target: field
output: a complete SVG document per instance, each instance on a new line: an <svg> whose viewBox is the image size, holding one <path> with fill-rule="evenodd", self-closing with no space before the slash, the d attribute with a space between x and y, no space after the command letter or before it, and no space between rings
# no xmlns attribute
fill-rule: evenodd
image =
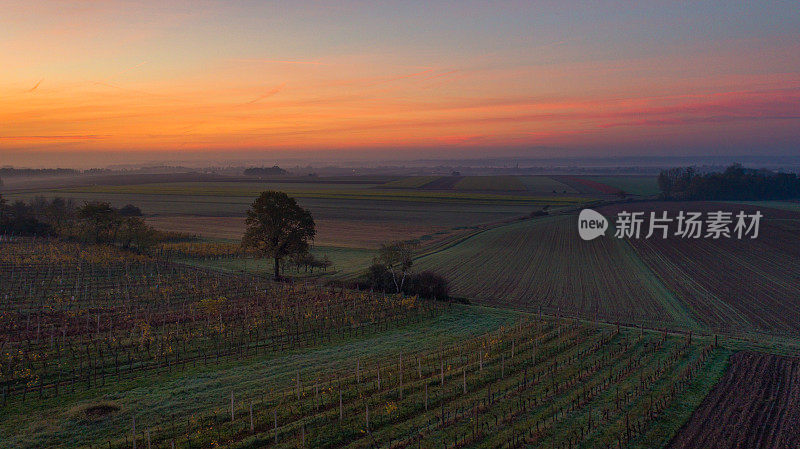
<svg viewBox="0 0 800 449"><path fill-rule="evenodd" d="M320 220L316 225L317 235L314 241L322 247L356 248L375 249L383 243L401 238L432 236L440 233L449 234L449 227L442 225L432 225L404 221L371 223L357 220L334 219L336 220ZM221 217L185 216L157 216L146 219L149 223L158 229L169 231L177 231L201 236L213 239L240 240L245 228L244 217Z"/></svg>
<svg viewBox="0 0 800 449"><path fill-rule="evenodd" d="M432 190L492 191L505 192L521 192L525 191L536 194L579 194L577 190L549 176L540 175L530 176L494 175L492 176L420 176L404 177L375 187L380 188L417 189ZM619 177L619 181L625 183L627 177ZM633 180L630 185L634 185L639 181Z"/></svg>
<svg viewBox="0 0 800 449"><path fill-rule="evenodd" d="M620 240L613 237L613 224L606 236L586 243L579 239L574 214L523 221L494 228L419 258L418 267L441 272L451 280L456 295L491 304L536 310L540 307L550 311L558 310L586 317L598 316L630 323L643 323L658 327L656 323L688 329L702 329L729 334L761 334L792 336L800 329L800 315L796 298L800 298L800 274L796 262L800 256L800 242L797 237L800 215L784 210L764 209L759 239L720 239L645 238ZM674 217L679 209L705 212L717 209L754 212L754 207L699 203L630 203L598 209L609 218L622 210L666 210Z"/></svg>
<svg viewBox="0 0 800 449"><path fill-rule="evenodd" d="M343 186L338 184L329 186L314 184L306 185L294 183L234 183L216 182L211 184L205 183L166 183L133 185L77 187L66 189L65 193L154 195L165 196L201 196L231 198L239 197L254 198L263 190L280 190L296 198L324 199L329 200L357 200L456 203L470 203L508 205L521 204L533 205L554 204L578 204L586 200L579 197L561 196L557 197L524 195L514 193L525 188L507 189L512 185L506 180L497 181L494 177L481 177L469 184L487 187L479 190L511 191L507 194L489 193L446 192L419 190L371 189L362 184ZM522 187L521 182L513 183L513 187Z"/></svg>
<svg viewBox="0 0 800 449"><path fill-rule="evenodd" d="M689 419L685 403L700 403L693 391L711 388L707 376L720 372L729 353L711 340L572 320L557 316L524 316L509 312L312 286L276 284L162 262L146 256L135 258L117 250L35 240L1 243L5 300L0 319L4 356L0 362L3 390L0 447L86 447L321 447L516 447L537 443L553 447L621 445L634 448L669 441L679 422Z"/></svg>
<svg viewBox="0 0 800 449"><path fill-rule="evenodd" d="M592 193L599 193L607 195L617 195L622 189L618 187L609 185L589 177L568 176L563 178L564 180L569 182L572 186L580 186L576 188L581 192Z"/></svg>
<svg viewBox="0 0 800 449"><path fill-rule="evenodd" d="M496 305L515 307L535 311L541 308L551 313L557 311L589 317L597 316L611 320L623 320L629 323L661 323L693 328L694 321L664 286L637 257L632 248L625 242L602 238L589 242L581 241L577 234L575 218L572 214L524 221L490 229L449 247L420 258L417 262L419 269L432 269L443 274L451 281L456 295Z"/></svg>
<svg viewBox="0 0 800 449"><path fill-rule="evenodd" d="M595 207L613 222L605 237L583 242L577 234L576 210L595 197L614 199L612 192L627 185L645 195L648 180L611 177L442 176L327 180L226 180L114 183L16 191L11 198L29 198L42 194L140 204L149 223L161 229L203 235L205 240L162 243L148 255L109 247L30 238L0 239L0 448L301 448L510 448L603 449L796 447L798 403L800 296L800 216L791 204L624 202ZM276 283L268 279L269 264L239 246L245 208L260 189L289 190L316 217L318 235L312 254L330 259L332 266L316 270L284 264L292 282ZM758 240L614 239L614 215L621 211L756 211L764 212ZM348 288L328 280L351 281L369 265L382 242L407 238L418 243L413 270L433 270L450 280L453 295L471 304L457 304ZM548 215L528 217L548 204Z"/></svg>
<svg viewBox="0 0 800 449"><path fill-rule="evenodd" d="M23 199L29 200L40 195L48 197L61 196L79 201L92 200L108 201L119 207L130 203L138 205L150 221L160 228L193 232L208 238L237 239L242 233L242 218L248 206L261 191L271 189L282 190L297 198L300 204L311 211L320 229L317 245L368 248L375 248L380 240L396 240L417 238L451 228L485 224L525 215L543 206L566 207L578 205L589 199L576 196L542 196L519 192L478 192L390 189L375 189L376 184L354 183L246 182L189 182L98 185L53 189L14 191L5 194L10 200Z"/></svg>
<svg viewBox="0 0 800 449"><path fill-rule="evenodd" d="M728 203L735 204L742 204L761 207L783 210L786 210L800 212L800 201L732 201Z"/></svg>
<svg viewBox="0 0 800 449"><path fill-rule="evenodd" d="M380 187L387 188L408 188L412 189L421 187L429 183L434 181L440 177L438 176L412 176L391 181L384 184Z"/></svg>
<svg viewBox="0 0 800 449"><path fill-rule="evenodd" d="M354 177L309 179L295 178L276 180L230 179L210 176L208 181L198 181L200 175L175 175L175 182L167 182L164 176L156 175L144 176L90 177L81 184L77 179L67 183L68 187L56 188L58 184L16 183L11 187L20 188L5 194L12 201L18 199L31 200L40 195L47 197L60 196L74 199L79 203L88 200L108 201L118 207L133 203L141 208L148 223L160 230L184 232L215 241L238 242L244 230L244 213L259 192L269 189L282 190L297 198L300 204L311 211L316 223L315 255L328 256L337 268L333 272L356 272L368 266L377 248L383 243L399 240L413 240L428 245L462 234L466 229L523 216L543 207L573 207L591 198L567 195L541 195L525 191L500 191L483 192L397 188L386 188L389 184L409 182L408 186L426 184L442 177L408 177L404 178ZM259 263L246 259L221 261L217 264L201 264L206 267L250 271L262 269ZM155 179L161 182L146 182Z"/></svg>
<svg viewBox="0 0 800 449"><path fill-rule="evenodd" d="M773 209L762 209L750 206L695 202L697 203L641 203L608 207L600 210L607 216L613 216L619 210L665 210L674 218L680 210L704 212L722 210L751 213L761 210L765 217L761 221L759 237L755 239L685 239L674 237L666 239L656 238L630 240L637 254L698 321L716 332L734 333L755 332L795 336L800 328L800 305L796 300L800 295L800 241L797 236L796 225L800 224L800 213Z"/></svg>
<svg viewBox="0 0 800 449"><path fill-rule="evenodd" d="M720 382L706 398L669 446L670 449L685 449L701 447L711 449L760 448L800 448L800 359L752 352L741 352L731 356L731 365Z"/></svg>
<svg viewBox="0 0 800 449"><path fill-rule="evenodd" d="M453 187L457 190L495 191L528 191L526 185L516 176L468 176L458 181Z"/></svg>
<svg viewBox="0 0 800 449"><path fill-rule="evenodd" d="M597 182L620 189L629 194L644 196L654 196L660 193L657 182L657 178L654 176L595 176L587 178Z"/></svg>
<svg viewBox="0 0 800 449"><path fill-rule="evenodd" d="M578 191L567 185L551 177L545 176L520 176L519 178L529 191L543 193L554 193L577 194Z"/></svg>

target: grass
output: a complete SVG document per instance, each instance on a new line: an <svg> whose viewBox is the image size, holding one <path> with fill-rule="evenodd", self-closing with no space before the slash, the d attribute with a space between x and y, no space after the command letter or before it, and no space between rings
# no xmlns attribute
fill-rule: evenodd
<svg viewBox="0 0 800 449"><path fill-rule="evenodd" d="M326 271L316 270L312 273L303 272L302 267L299 272L292 267L284 267L287 275L294 277L344 275L364 269L370 264L376 252L368 249L333 247L323 246L316 246L311 250L314 257L321 258L327 256L334 265ZM221 257L223 258L211 259L181 258L174 261L184 264L228 272L243 272L268 275L272 275L272 261L268 260L249 257Z"/></svg>
<svg viewBox="0 0 800 449"><path fill-rule="evenodd" d="M661 447L666 447L679 431L689 420L696 409L719 381L730 365L730 357L733 353L731 349L723 348L713 354L711 361L705 367L703 373L696 382L692 383L684 394L682 401L677 401L663 411L655 425L650 428L646 434L636 439L629 445L629 449L647 449Z"/></svg>

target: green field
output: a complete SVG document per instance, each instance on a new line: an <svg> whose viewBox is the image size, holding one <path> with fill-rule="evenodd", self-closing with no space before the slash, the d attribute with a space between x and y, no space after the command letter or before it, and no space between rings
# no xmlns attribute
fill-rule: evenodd
<svg viewBox="0 0 800 449"><path fill-rule="evenodd" d="M316 270L310 273L302 269L296 271L292 266L284 267L287 275L299 277L310 277L322 275L333 275L342 276L361 271L369 266L376 254L376 250L353 248L315 246L310 252L317 258L328 257L333 265L326 271ZM243 272L270 275L272 268L271 261L246 257L221 257L219 258L178 258L172 259L177 262L195 266L230 272Z"/></svg>
<svg viewBox="0 0 800 449"><path fill-rule="evenodd" d="M654 196L660 193L657 182L657 176L587 176L586 178L614 187L618 188L630 194L645 196Z"/></svg>
<svg viewBox="0 0 800 449"><path fill-rule="evenodd" d="M453 187L457 190L490 191L528 191L526 185L516 176L467 176L457 182Z"/></svg>
<svg viewBox="0 0 800 449"><path fill-rule="evenodd" d="M386 183L381 185L382 188L401 188L412 189L420 187L433 181L439 178L439 176L413 176L409 177L406 177L392 181Z"/></svg>
<svg viewBox="0 0 800 449"><path fill-rule="evenodd" d="M538 193L577 194L577 190L551 177L545 176L517 176L529 191Z"/></svg>

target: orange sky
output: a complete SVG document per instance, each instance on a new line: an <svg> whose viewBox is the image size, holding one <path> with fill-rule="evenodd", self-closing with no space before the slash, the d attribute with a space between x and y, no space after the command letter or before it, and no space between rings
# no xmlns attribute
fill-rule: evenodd
<svg viewBox="0 0 800 449"><path fill-rule="evenodd" d="M515 2L493 9L479 3L402 3L316 2L303 6L296 3L204 2L65 1L10 4L0 19L0 28L11 32L0 44L0 164L13 163L15 155L75 151L206 151L218 155L230 150L398 148L455 148L472 157L494 148L561 147L587 156L618 152L626 154L709 154L720 148L734 154L796 154L800 137L800 37L797 12L776 1L774 8L730 7L700 11L646 4L640 9L603 4L588 12L570 4ZM531 156L553 157L558 155L532 151Z"/></svg>

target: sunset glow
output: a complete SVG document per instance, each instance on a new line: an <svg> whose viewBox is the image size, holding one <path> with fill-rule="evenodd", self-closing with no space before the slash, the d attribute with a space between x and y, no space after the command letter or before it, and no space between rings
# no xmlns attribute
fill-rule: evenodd
<svg viewBox="0 0 800 449"><path fill-rule="evenodd" d="M554 156L541 148L564 148L579 154L747 154L756 149L764 154L796 154L800 140L800 10L793 3L692 5L681 2L608 3L590 6L569 2L506 2L499 6L472 2L277 2L207 2L66 1L60 2L12 2L0 7L0 63L0 163L13 163L15 155L42 152L165 151L298 150L452 148L471 156L481 149L530 148L530 156Z"/></svg>

